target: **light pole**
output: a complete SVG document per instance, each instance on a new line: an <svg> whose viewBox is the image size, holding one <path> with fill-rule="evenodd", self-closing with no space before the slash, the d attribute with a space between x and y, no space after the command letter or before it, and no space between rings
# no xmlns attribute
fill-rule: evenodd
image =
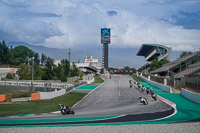
<svg viewBox="0 0 200 133"><path fill-rule="evenodd" d="M70 63L71 52L70 47L68 50L69 62Z"/></svg>
<svg viewBox="0 0 200 133"><path fill-rule="evenodd" d="M32 68L32 79L31 83L32 87L31 88L31 92L32 92L34 88L33 84L34 76L34 59L33 57Z"/></svg>

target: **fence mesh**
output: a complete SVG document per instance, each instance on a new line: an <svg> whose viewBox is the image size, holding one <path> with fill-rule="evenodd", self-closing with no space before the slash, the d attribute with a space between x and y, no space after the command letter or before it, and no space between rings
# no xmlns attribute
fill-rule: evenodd
<svg viewBox="0 0 200 133"><path fill-rule="evenodd" d="M168 77L170 76L162 77L154 76L146 74L142 74L142 76L148 79L148 76L150 76L150 80L164 85L164 79L167 79L167 86L171 86L169 87L177 89L183 88L193 92L200 93L200 75L198 76L191 75L189 76L185 76L184 78L180 79L176 79L172 76Z"/></svg>

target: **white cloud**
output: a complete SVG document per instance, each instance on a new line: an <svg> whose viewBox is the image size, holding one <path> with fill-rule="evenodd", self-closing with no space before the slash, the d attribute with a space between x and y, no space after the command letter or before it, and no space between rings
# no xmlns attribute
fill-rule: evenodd
<svg viewBox="0 0 200 133"><path fill-rule="evenodd" d="M162 20L163 18L172 21L176 21L171 18L172 14L176 14L180 11L188 11L195 12L200 10L197 8L200 4L195 1L191 2L184 0L182 3L178 1L162 0L161 1L155 0L149 0L135 1L129 0L125 1L119 0L72 0L56 0L52 1L48 0L29 0L23 1L19 0L19 4L24 4L24 7L16 7L12 8L8 5L0 5L2 11L5 10L9 12L0 13L1 18L0 23L3 27L0 27L0 35L2 30L3 31L12 35L16 41L25 41L29 43L44 45L50 47L62 48L97 45L100 44L100 27L111 27L111 33L112 37L111 43L111 47L138 47L145 43L155 43L170 46L175 50L191 50L195 47L199 47L200 37L199 39L200 30L183 29L184 27L174 25ZM50 13L62 16L60 17L49 17L48 14L45 18L45 13ZM107 11L116 11L115 15L111 16L107 14ZM16 16L16 12L21 17L13 20L12 17ZM34 18L30 15L27 19L27 13L34 13ZM17 3L17 0L15 0L12 5ZM38 15L43 12L43 16ZM10 0L7 4L11 4ZM4 39L0 37L0 39Z"/></svg>

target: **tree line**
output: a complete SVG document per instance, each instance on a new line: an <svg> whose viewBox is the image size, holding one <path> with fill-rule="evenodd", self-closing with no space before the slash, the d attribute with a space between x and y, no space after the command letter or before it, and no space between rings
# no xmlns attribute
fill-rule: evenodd
<svg viewBox="0 0 200 133"><path fill-rule="evenodd" d="M18 67L20 68L18 72L18 74L21 80L31 80L32 78L32 70L34 75L34 80L60 80L64 82L67 81L68 76L69 77L78 76L81 74L78 68L77 68L74 63L70 68L70 62L66 59L61 60L61 62L57 65L55 65L55 60L49 57L42 53L41 58L39 54L24 46L16 46L15 48L9 47L6 45L5 41L1 41L3 42L0 42L0 65L6 65L14 67Z"/></svg>

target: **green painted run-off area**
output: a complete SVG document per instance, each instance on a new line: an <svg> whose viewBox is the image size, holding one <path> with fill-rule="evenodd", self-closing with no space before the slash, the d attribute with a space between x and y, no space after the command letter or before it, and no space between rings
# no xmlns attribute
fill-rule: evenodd
<svg viewBox="0 0 200 133"><path fill-rule="evenodd" d="M174 116L161 120L154 121L138 122L137 123L147 124L162 123L168 123L179 122L195 120L196 119L200 119L200 104L196 103L193 102L187 99L180 94L173 94L167 93L146 83L144 82L142 82L140 83L146 87L149 86L150 88L152 87L155 92L162 97L169 100L170 101L176 104L177 112Z"/></svg>
<svg viewBox="0 0 200 133"><path fill-rule="evenodd" d="M76 88L76 90L93 90L98 86L96 85L86 85Z"/></svg>

